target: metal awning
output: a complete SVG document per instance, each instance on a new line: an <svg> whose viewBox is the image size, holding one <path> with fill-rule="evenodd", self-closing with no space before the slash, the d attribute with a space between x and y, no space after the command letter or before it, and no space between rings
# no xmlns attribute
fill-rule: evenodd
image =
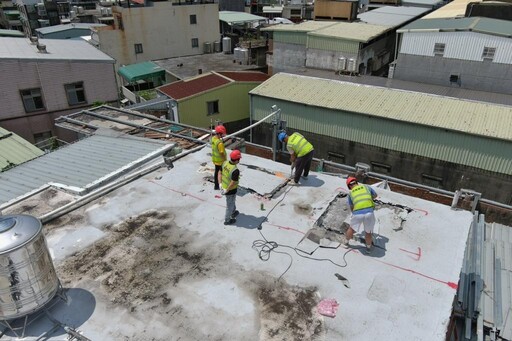
<svg viewBox="0 0 512 341"><path fill-rule="evenodd" d="M118 73L120 75L128 82L131 83L140 80L144 80L152 78L163 77L165 76L165 70L156 64L152 62L144 62L141 63L129 65L119 68Z"/></svg>
<svg viewBox="0 0 512 341"><path fill-rule="evenodd" d="M283 12L283 6L264 6L262 9L263 13L267 13L280 14Z"/></svg>
<svg viewBox="0 0 512 341"><path fill-rule="evenodd" d="M243 12L227 11L220 11L219 14L219 20L225 22L230 25L234 24L238 24L254 22L265 21L267 20L267 18L247 13Z"/></svg>

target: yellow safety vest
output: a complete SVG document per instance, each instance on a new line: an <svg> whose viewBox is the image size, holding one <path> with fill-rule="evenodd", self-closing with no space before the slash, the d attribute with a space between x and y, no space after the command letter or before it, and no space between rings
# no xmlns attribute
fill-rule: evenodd
<svg viewBox="0 0 512 341"><path fill-rule="evenodd" d="M227 189L232 180L232 173L237 169L237 165L233 164L226 160L222 166L222 184L221 184L223 189ZM237 189L238 185L238 181L236 181L235 187L230 190Z"/></svg>
<svg viewBox="0 0 512 341"><path fill-rule="evenodd" d="M212 143L212 162L216 165L222 165L222 164L225 160L222 156L218 148L219 144L223 142L222 141L218 136L213 136L211 143Z"/></svg>
<svg viewBox="0 0 512 341"><path fill-rule="evenodd" d="M366 186L359 184L352 188L350 192L350 196L353 206L353 211L355 211L367 208L371 208L375 207L373 200L372 195L370 191Z"/></svg>
<svg viewBox="0 0 512 341"><path fill-rule="evenodd" d="M308 142L301 134L297 133L293 133L288 139L287 144L294 152L296 156L297 157L301 157L307 154L313 150L314 149L311 143Z"/></svg>

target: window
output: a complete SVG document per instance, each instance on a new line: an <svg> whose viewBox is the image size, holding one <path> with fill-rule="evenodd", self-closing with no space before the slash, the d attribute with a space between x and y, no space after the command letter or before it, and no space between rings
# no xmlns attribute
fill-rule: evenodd
<svg viewBox="0 0 512 341"><path fill-rule="evenodd" d="M84 87L83 86L83 82L76 82L78 83L66 84L65 87L69 105L74 105L81 104L86 102L85 95Z"/></svg>
<svg viewBox="0 0 512 341"><path fill-rule="evenodd" d="M436 188L442 188L443 179L440 177L435 176L426 174L422 174L422 179L423 184Z"/></svg>
<svg viewBox="0 0 512 341"><path fill-rule="evenodd" d="M199 43L198 38L192 38L191 40L192 44L192 48L196 48L199 47Z"/></svg>
<svg viewBox="0 0 512 341"><path fill-rule="evenodd" d="M443 43L435 43L434 48L434 55L436 55L443 56L445 51L445 44Z"/></svg>
<svg viewBox="0 0 512 341"><path fill-rule="evenodd" d="M190 20L190 24L192 25L197 24L197 19L196 15L191 15L189 16Z"/></svg>
<svg viewBox="0 0 512 341"><path fill-rule="evenodd" d="M372 167L374 172L382 174L391 174L391 166L389 165L377 162L371 162Z"/></svg>
<svg viewBox="0 0 512 341"><path fill-rule="evenodd" d="M218 100L213 101L207 102L207 107L208 115L211 115L219 113L219 105Z"/></svg>
<svg viewBox="0 0 512 341"><path fill-rule="evenodd" d="M451 74L450 77L450 83L455 83L460 84L460 78L458 74Z"/></svg>
<svg viewBox="0 0 512 341"><path fill-rule="evenodd" d="M482 59L488 59L493 60L496 50L496 48L492 47L484 47L483 53L482 55Z"/></svg>
<svg viewBox="0 0 512 341"><path fill-rule="evenodd" d="M135 54L139 54L143 53L143 45L139 43L140 44L134 44L135 52Z"/></svg>
<svg viewBox="0 0 512 341"><path fill-rule="evenodd" d="M40 110L44 109L44 105L42 96L40 88L36 88L38 89L34 89L22 90L20 91L22 98L24 106L26 112L31 112Z"/></svg>

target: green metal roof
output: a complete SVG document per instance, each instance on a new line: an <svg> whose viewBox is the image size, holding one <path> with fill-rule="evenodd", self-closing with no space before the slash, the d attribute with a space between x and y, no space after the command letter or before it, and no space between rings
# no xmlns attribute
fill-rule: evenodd
<svg viewBox="0 0 512 341"><path fill-rule="evenodd" d="M19 136L0 127L0 172L14 165L17 165L40 156L45 153Z"/></svg>
<svg viewBox="0 0 512 341"><path fill-rule="evenodd" d="M7 37L24 37L24 33L16 30L0 29L0 36Z"/></svg>
<svg viewBox="0 0 512 341"><path fill-rule="evenodd" d="M227 11L219 11L219 20L225 22L229 24L250 22L261 21L267 20L267 18L243 12Z"/></svg>
<svg viewBox="0 0 512 341"><path fill-rule="evenodd" d="M501 20L481 17L471 17L467 18L448 18L426 19L421 19L411 23L396 31L399 33L412 32L426 32L424 31L441 32L468 31L507 37L512 37L512 21Z"/></svg>
<svg viewBox="0 0 512 341"><path fill-rule="evenodd" d="M131 82L139 80L143 80L156 77L161 77L165 76L165 70L156 64L152 62L141 62L143 63L133 64L119 68L118 72L126 81Z"/></svg>
<svg viewBox="0 0 512 341"><path fill-rule="evenodd" d="M301 76L283 73L279 73L252 90L249 94L264 96L314 106L357 113L394 120L455 131L497 139L512 141L512 107L445 97L422 93L357 84L340 81Z"/></svg>
<svg viewBox="0 0 512 341"><path fill-rule="evenodd" d="M321 29L310 32L307 34L311 36L316 36L349 40L361 42L367 42L392 29L392 26L371 25L371 24L353 22L353 23L340 22L340 23Z"/></svg>

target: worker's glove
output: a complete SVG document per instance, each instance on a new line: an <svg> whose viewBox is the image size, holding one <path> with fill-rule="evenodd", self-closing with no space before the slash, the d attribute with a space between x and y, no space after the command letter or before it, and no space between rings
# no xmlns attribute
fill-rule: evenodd
<svg viewBox="0 0 512 341"><path fill-rule="evenodd" d="M220 191L221 196L222 195L226 195L227 191L226 190L222 188Z"/></svg>

